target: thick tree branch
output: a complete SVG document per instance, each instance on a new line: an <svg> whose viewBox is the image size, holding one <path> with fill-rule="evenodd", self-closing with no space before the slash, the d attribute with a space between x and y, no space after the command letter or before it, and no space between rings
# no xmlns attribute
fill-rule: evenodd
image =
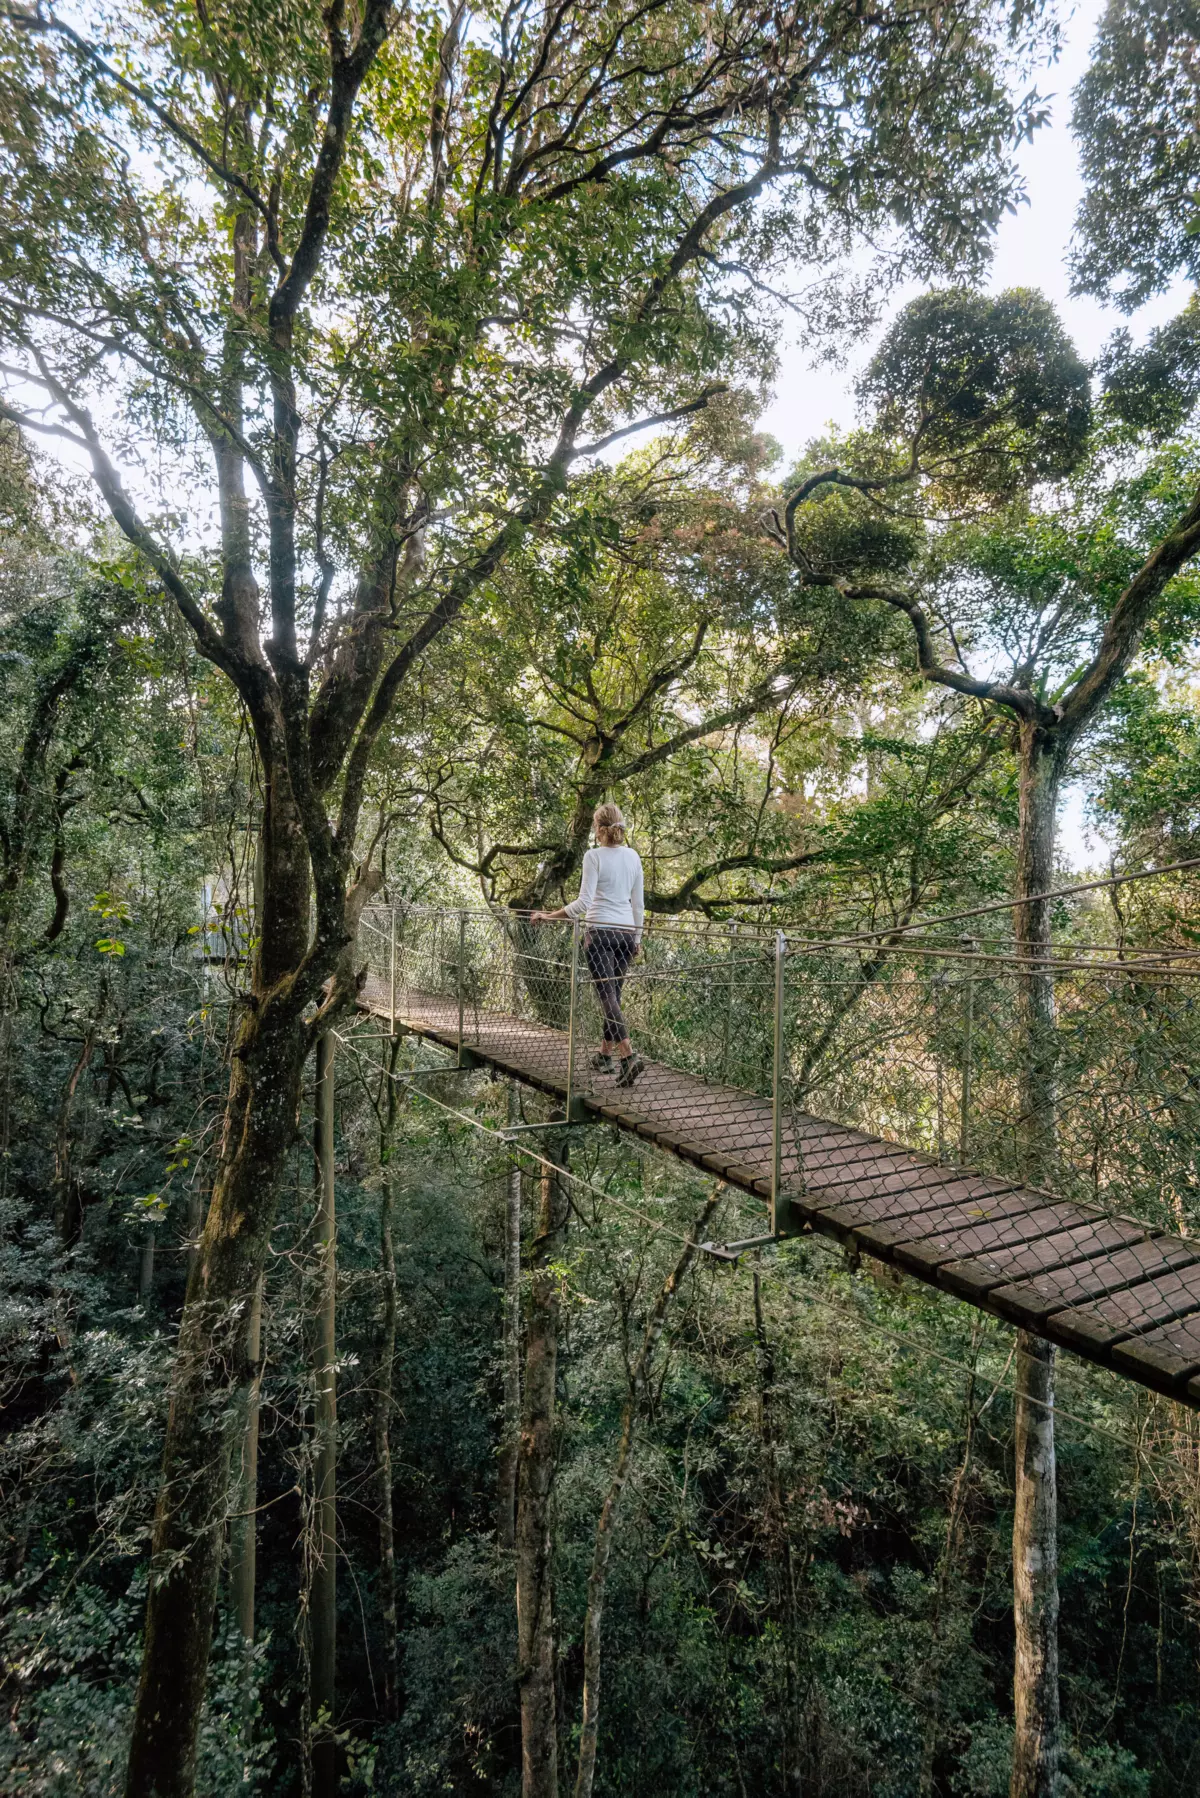
<svg viewBox="0 0 1200 1798"><path fill-rule="evenodd" d="M716 383L705 388L695 399L672 410L645 417L618 429L590 443L578 447L574 453L576 458L598 454L615 443L640 431L675 422L705 409L712 398L729 391L727 383Z"/></svg>
<svg viewBox="0 0 1200 1798"><path fill-rule="evenodd" d="M769 857L751 851L716 859L695 870L674 893L646 892L645 903L649 912L670 914L690 909L701 886L725 873L746 870L774 875L829 861L835 857L833 850L812 850L785 857Z"/></svg>
<svg viewBox="0 0 1200 1798"><path fill-rule="evenodd" d="M326 15L332 66L331 96L323 137L310 185L303 227L287 272L277 287L270 302L269 322L273 331L286 320L294 318L305 293L317 269L328 232L333 194L344 160L349 126L359 89L388 32L393 12L391 0L366 0L359 34L351 47L346 45L342 33L343 0L334 0Z"/></svg>
<svg viewBox="0 0 1200 1798"><path fill-rule="evenodd" d="M1136 653L1157 601L1167 584L1200 550L1200 491L1191 506L1169 534L1148 557L1118 598L1107 619L1095 657L1055 710L1061 720L1061 729L1066 740L1072 741L1095 714Z"/></svg>

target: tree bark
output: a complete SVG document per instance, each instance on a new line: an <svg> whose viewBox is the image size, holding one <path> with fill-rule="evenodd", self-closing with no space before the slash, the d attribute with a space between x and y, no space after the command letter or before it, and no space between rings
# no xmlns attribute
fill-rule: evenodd
<svg viewBox="0 0 1200 1798"><path fill-rule="evenodd" d="M252 1301L266 1256L280 1168L295 1131L306 1036L280 1008L248 1008L233 1059L221 1154L200 1247L189 1281L176 1355L162 1473L154 1527L145 1648L137 1695L126 1782L126 1798L190 1798L194 1787L196 1740L204 1693L228 1502L231 1421L255 1373L249 1342Z"/></svg>
<svg viewBox="0 0 1200 1798"><path fill-rule="evenodd" d="M139 1262L138 1297L139 1305L145 1306L150 1300L153 1290L155 1258L156 1234L155 1226L151 1224L146 1226L142 1241Z"/></svg>
<svg viewBox="0 0 1200 1798"><path fill-rule="evenodd" d="M316 1461L315 1518L318 1541L310 1602L312 1639L311 1672L312 1761L314 1798L336 1798L338 1786L335 1723L336 1678L337 1452L336 1407L336 1221L334 1167L334 1039L327 1032L318 1039L316 1084L318 1191L317 1237L319 1260L318 1328L314 1364Z"/></svg>
<svg viewBox="0 0 1200 1798"><path fill-rule="evenodd" d="M1058 1614L1055 1445L1054 1440L1054 1350L1041 1338L1019 1331L1016 1370L1018 1397L1015 1424L1016 1475L1013 1544L1015 1647L1014 1705L1015 1729L1011 1798L1056 1798L1059 1783L1060 1731L1057 1628Z"/></svg>
<svg viewBox="0 0 1200 1798"><path fill-rule="evenodd" d="M977 1318L971 1344L965 1393L962 1455L951 1485L942 1553L939 1561L934 1607L931 1622L932 1651L923 1679L926 1712L918 1780L918 1798L933 1798L935 1766L939 1736L944 1679L949 1667L952 1644L948 1644L947 1616L953 1601L953 1590L970 1489L969 1485L978 1417L974 1403L980 1322Z"/></svg>
<svg viewBox="0 0 1200 1798"><path fill-rule="evenodd" d="M522 1176L519 1158L514 1153L507 1173L504 1242L502 1369L503 1373L503 1407L502 1438L498 1462L497 1541L502 1551L511 1552L515 1546L517 1477L521 1413L520 1321ZM509 1082L508 1115L510 1124L518 1121L519 1109L516 1082Z"/></svg>
<svg viewBox="0 0 1200 1798"><path fill-rule="evenodd" d="M600 1699L602 1628L606 1581L620 1500L628 1477L636 1426L644 1401L652 1360L670 1305L687 1274L705 1230L725 1191L718 1185L694 1222L675 1266L661 1288L647 1324L638 1358L630 1371L617 1459L597 1524L584 1625L584 1675L581 1730L574 1798L591 1798L595 1777Z"/></svg>
<svg viewBox="0 0 1200 1798"><path fill-rule="evenodd" d="M1056 1057L1054 976L1044 966L1023 967L1018 978L1020 1128L1024 1178L1038 1187L1053 1180L1056 1140ZM1022 900L1052 890L1058 801L1062 769L1061 752L1053 736L1034 723L1023 722L1020 729L1020 795L1015 898ZM1015 907L1015 934L1018 957L1037 963L1051 958L1051 900L1038 898Z"/></svg>
<svg viewBox="0 0 1200 1798"><path fill-rule="evenodd" d="M393 1193L391 1164L395 1129L403 1090L395 1075L402 1038L395 1033L390 1039L382 1076L382 1105L380 1115L380 1161L381 1175L379 1229L381 1301L372 1423L378 1518L380 1618L383 1638L384 1717L394 1721L400 1710L398 1620L391 1441L398 1303L393 1232Z"/></svg>
<svg viewBox="0 0 1200 1798"><path fill-rule="evenodd" d="M392 1511L392 1385L396 1355L396 1249L392 1240L392 1175L385 1168L380 1193L380 1284L382 1303L380 1309L380 1349L376 1358L376 1391L374 1395L374 1463L380 1513L380 1621L383 1626L383 1715L392 1719L399 1716L399 1654L396 1612L396 1525Z"/></svg>
<svg viewBox="0 0 1200 1798"><path fill-rule="evenodd" d="M556 1389L559 1312L559 1276L554 1265L566 1242L568 1207L565 1185L555 1167L543 1166L540 1184L538 1230L533 1246L526 1342L524 1391L518 1461L516 1535L516 1595L522 1751L522 1798L558 1798L558 1756L551 1570L551 1502L557 1455ZM550 1135L545 1146L548 1161L566 1167L566 1137Z"/></svg>
<svg viewBox="0 0 1200 1798"><path fill-rule="evenodd" d="M764 1521L772 1606L775 1613L783 1653L782 1790L790 1798L800 1798L802 1787L802 1728L800 1708L800 1678L797 1650L797 1602L795 1565L779 1466L778 1427L775 1412L775 1354L765 1326L759 1268L755 1265L752 1284L757 1368L759 1383L759 1427L764 1459L765 1487Z"/></svg>
<svg viewBox="0 0 1200 1798"><path fill-rule="evenodd" d="M252 1370L242 1433L241 1463L235 1483L235 1514L231 1531L230 1578L232 1603L240 1634L248 1648L255 1638L257 1476L261 1379L262 1373L261 1342L263 1281L260 1275L251 1306L246 1347Z"/></svg>
<svg viewBox="0 0 1200 1798"><path fill-rule="evenodd" d="M1015 1470L1013 1564L1015 1648L1014 1661L1014 1741L1011 1798L1052 1798L1057 1791L1060 1742L1057 1624L1058 1620L1056 1470L1053 1402L1055 1349L1044 1340L1021 1330L1018 1335L1015 1411ZM1025 1178L1038 1187L1053 1179L1056 1140L1056 1054L1053 974L1036 964L1019 972L1018 1050L1020 1055L1021 1139ZM1016 898L1022 899L1051 890L1063 751L1055 736L1027 720L1020 726L1020 807ZM1051 952L1050 901L1039 899L1016 907L1017 955L1035 961L1048 959Z"/></svg>

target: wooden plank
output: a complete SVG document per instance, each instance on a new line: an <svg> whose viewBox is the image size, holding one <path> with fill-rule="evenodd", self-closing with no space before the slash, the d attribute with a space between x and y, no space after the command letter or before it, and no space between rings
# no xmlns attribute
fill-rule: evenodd
<svg viewBox="0 0 1200 1798"><path fill-rule="evenodd" d="M1037 1306L1036 1294L1025 1292L1019 1283L1058 1269L1086 1266L1091 1260L1145 1239L1145 1232L1134 1224L1104 1219L1091 1230L1085 1243L1076 1229L1068 1229L1027 1244L1011 1245L938 1268L938 1284L956 1295L981 1302L986 1295L989 1309L1008 1316L1004 1300L1010 1286L1016 1287L1014 1321L1024 1322Z"/></svg>
<svg viewBox="0 0 1200 1798"><path fill-rule="evenodd" d="M1200 1265L1194 1261L1182 1271L1163 1271L1145 1280L1085 1304L1064 1307L1051 1314L1058 1340L1102 1353L1117 1340L1148 1334L1152 1328L1200 1312Z"/></svg>
<svg viewBox="0 0 1200 1798"><path fill-rule="evenodd" d="M1189 1377L1200 1371L1200 1312L1180 1321L1175 1321L1145 1335L1116 1344L1110 1351L1109 1359L1116 1370L1156 1389L1188 1395ZM1059 1317L1048 1320L1046 1333L1058 1341Z"/></svg>
<svg viewBox="0 0 1200 1798"><path fill-rule="evenodd" d="M893 1257L899 1265L935 1283L938 1269L951 1261L959 1261L974 1254L982 1254L1001 1246L1032 1241L1061 1226L1061 1207L1024 1208L1009 1216L951 1230L943 1230L916 1241L898 1239L894 1246Z"/></svg>
<svg viewBox="0 0 1200 1798"><path fill-rule="evenodd" d="M887 1175L873 1177L869 1175L849 1176L829 1181L814 1173L806 1181L814 1201L822 1201L830 1207L847 1203L857 1198L870 1198L893 1195L899 1200L911 1195L924 1195L923 1204L930 1209L935 1208L942 1195L966 1203L986 1204L1016 1190L1013 1184L973 1176L955 1169L918 1166L909 1169L903 1167Z"/></svg>
<svg viewBox="0 0 1200 1798"><path fill-rule="evenodd" d="M1090 1228L1087 1238L1080 1232L1068 1233L1066 1240L1078 1250L1075 1262L1054 1267L1047 1264L1021 1281L998 1283L991 1295L991 1307L1003 1313L1012 1306L1024 1317L1042 1316L1094 1301L1174 1268L1200 1262L1194 1246L1169 1238L1146 1238L1115 1244L1110 1240L1122 1227L1132 1237L1137 1227L1131 1224L1113 1225L1104 1220ZM1096 1254L1086 1256L1086 1245L1091 1238L1104 1245ZM1048 1256L1053 1252L1050 1241L1037 1247Z"/></svg>
<svg viewBox="0 0 1200 1798"><path fill-rule="evenodd" d="M807 1195L814 1211L839 1227L851 1229L869 1225L891 1233L892 1238L902 1236L912 1239L937 1228L952 1218L965 1224L1022 1213L1028 1210L1028 1199L1015 1188L1005 1195L989 1195L983 1201L969 1193L948 1187L933 1201L923 1188L900 1194L889 1193L830 1204L820 1195Z"/></svg>

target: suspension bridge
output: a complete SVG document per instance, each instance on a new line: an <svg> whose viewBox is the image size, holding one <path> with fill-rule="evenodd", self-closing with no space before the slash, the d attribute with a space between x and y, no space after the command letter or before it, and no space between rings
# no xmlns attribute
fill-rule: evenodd
<svg viewBox="0 0 1200 1798"><path fill-rule="evenodd" d="M883 939L830 945L724 926L654 925L627 980L623 1004L646 1069L630 1088L590 1064L601 1026L577 926L533 925L517 913L375 908L363 920L369 967L360 1002L365 1011L452 1057L407 1079L485 1068L545 1093L564 1124L608 1123L725 1180L764 1205L762 1234L707 1248L720 1257L808 1231L819 1232L1136 1382L1200 1409L1200 1239L1187 1233L1200 1201L1200 957L1187 952L1130 952L1126 945L1063 948L1035 971L1052 1014L1052 1042L1039 1050L1043 1109L1053 1122L1037 1185L1027 1181L1029 1077L1021 995L1032 975L1003 939L935 943Z"/></svg>

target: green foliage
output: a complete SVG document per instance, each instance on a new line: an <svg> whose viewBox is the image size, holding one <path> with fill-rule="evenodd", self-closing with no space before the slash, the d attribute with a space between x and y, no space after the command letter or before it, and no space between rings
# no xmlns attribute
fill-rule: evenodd
<svg viewBox="0 0 1200 1798"><path fill-rule="evenodd" d="M925 294L906 306L876 352L859 386L864 399L874 407L878 428L907 448L938 490L958 504L968 499L1001 500L1036 483L1070 474L1084 456L1091 420L1088 372L1049 303L1035 291L1017 288L993 297L956 289Z"/></svg>
<svg viewBox="0 0 1200 1798"><path fill-rule="evenodd" d="M1200 27L1200 14L1190 0L1111 0L1102 17L1089 68L1076 91L1073 125L1079 142L1086 190L1078 218L1074 273L1079 290L1112 298L1131 311L1181 273L1194 280L1200 272L1197 195L1200 178L1200 144L1195 129L1194 47Z"/></svg>
<svg viewBox="0 0 1200 1798"><path fill-rule="evenodd" d="M1188 421L1200 396L1200 307L1194 298L1177 318L1153 331L1144 345L1135 347L1127 329L1115 332L1098 363L1106 408L1124 425L1154 441L1162 441L1180 430Z"/></svg>

